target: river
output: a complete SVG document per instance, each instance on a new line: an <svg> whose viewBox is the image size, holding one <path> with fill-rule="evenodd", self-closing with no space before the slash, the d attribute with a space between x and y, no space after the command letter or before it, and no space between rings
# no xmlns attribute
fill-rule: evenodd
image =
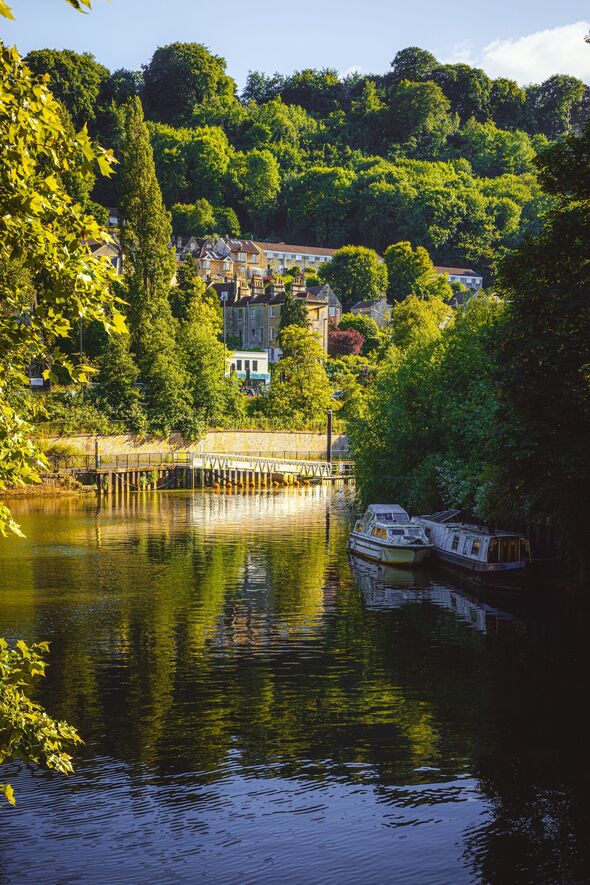
<svg viewBox="0 0 590 885"><path fill-rule="evenodd" d="M308 488L242 494L177 492L140 495L98 506L94 499L18 501L14 508L28 539L0 541L0 636L51 641L50 667L38 698L52 714L76 724L84 739L72 777L5 765L1 777L14 785L18 807L0 809L0 883L88 882L345 883L548 885L590 882L590 794L586 716L588 663L587 618L572 600L545 593L474 595L436 576L401 571L392 576L360 562L352 571L345 550L354 505L347 489Z"/></svg>

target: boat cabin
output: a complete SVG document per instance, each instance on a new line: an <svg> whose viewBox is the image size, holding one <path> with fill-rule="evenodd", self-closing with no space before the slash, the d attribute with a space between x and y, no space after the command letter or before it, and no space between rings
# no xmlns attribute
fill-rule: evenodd
<svg viewBox="0 0 590 885"><path fill-rule="evenodd" d="M480 570L491 571L498 569L517 568L522 567L530 558L530 549L528 540L516 533L492 530L486 527L455 521L461 511L449 510L427 516L414 518L414 521L425 529L427 535L434 545L435 552L445 560Z"/></svg>

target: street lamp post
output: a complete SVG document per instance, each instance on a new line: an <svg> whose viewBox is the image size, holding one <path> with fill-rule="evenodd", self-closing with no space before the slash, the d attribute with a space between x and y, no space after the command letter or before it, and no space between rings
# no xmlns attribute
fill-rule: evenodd
<svg viewBox="0 0 590 885"><path fill-rule="evenodd" d="M224 346L226 346L226 301L227 303L229 293L227 291L223 291L220 297L222 302L223 308L223 334Z"/></svg>

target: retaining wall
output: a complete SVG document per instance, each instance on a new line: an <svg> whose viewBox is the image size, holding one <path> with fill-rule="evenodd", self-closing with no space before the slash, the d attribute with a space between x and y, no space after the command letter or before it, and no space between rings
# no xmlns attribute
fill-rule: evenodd
<svg viewBox="0 0 590 885"><path fill-rule="evenodd" d="M99 436L82 434L69 436L61 436L53 435L45 438L44 443L49 444L55 442L66 443L73 446L86 455L94 455L95 439L98 439L100 453L104 456L112 454L129 454L155 452L198 451L214 452L244 454L266 454L279 453L283 455L300 453L321 456L325 456L327 443L326 434L306 431L216 430L207 433L200 442L188 441L179 434L172 434L168 437L158 437L140 438L125 434L117 435ZM342 433L333 433L333 453L348 452L348 443L346 435Z"/></svg>

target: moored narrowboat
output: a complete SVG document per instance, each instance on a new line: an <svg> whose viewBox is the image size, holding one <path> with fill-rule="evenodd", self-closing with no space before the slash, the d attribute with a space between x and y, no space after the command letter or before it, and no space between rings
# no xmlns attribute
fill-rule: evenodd
<svg viewBox="0 0 590 885"><path fill-rule="evenodd" d="M433 557L436 561L478 581L487 582L523 572L530 559L530 542L521 534L498 530L462 522L457 520L460 510L448 510L426 516L414 517L413 522L424 529L433 547Z"/></svg>

